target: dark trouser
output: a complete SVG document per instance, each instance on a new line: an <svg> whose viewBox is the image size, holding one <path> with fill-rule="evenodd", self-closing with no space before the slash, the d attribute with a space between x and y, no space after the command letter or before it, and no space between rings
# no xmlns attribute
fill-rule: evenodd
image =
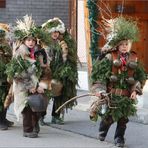
<svg viewBox="0 0 148 148"><path fill-rule="evenodd" d="M114 138L115 140L117 138L124 139L125 132L126 128L126 125L128 122L129 121L128 118L124 118L124 117L120 119L117 123L117 125Z"/></svg>
<svg viewBox="0 0 148 148"><path fill-rule="evenodd" d="M6 96L8 92L9 88L9 86L7 82L3 82L1 86L0 84L0 98L1 96L0 101L0 122L3 123L5 122L6 118L7 109L4 109L4 100L3 100Z"/></svg>
<svg viewBox="0 0 148 148"><path fill-rule="evenodd" d="M126 125L128 122L128 118L124 117L120 118L117 122L117 125L115 133L114 139L119 138L124 139L125 129L126 131ZM99 135L103 137L106 137L107 133L109 129L112 124L113 122L114 124L114 122L111 116L109 116L106 118L101 120L99 130L100 135L99 133Z"/></svg>
<svg viewBox="0 0 148 148"><path fill-rule="evenodd" d="M35 111L34 113L28 105L27 108L26 106L22 112L23 118L23 131L26 132L33 132L33 127L34 129L35 125L37 125L39 118L38 112L37 114Z"/></svg>
<svg viewBox="0 0 148 148"><path fill-rule="evenodd" d="M62 105L62 96L57 96L53 98L53 102L52 115L53 116L57 118L61 117L60 116L60 110L57 114L55 111Z"/></svg>
<svg viewBox="0 0 148 148"><path fill-rule="evenodd" d="M2 108L2 110L0 112L0 123L5 123L6 117L6 115L7 109Z"/></svg>

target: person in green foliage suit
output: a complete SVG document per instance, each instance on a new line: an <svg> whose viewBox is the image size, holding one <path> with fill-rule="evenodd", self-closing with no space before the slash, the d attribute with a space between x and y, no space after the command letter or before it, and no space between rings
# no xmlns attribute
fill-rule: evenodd
<svg viewBox="0 0 148 148"><path fill-rule="evenodd" d="M0 130L7 130L8 128L9 127L13 125L13 122L10 121L6 119L6 117L7 107L6 109L4 105L5 103L6 97L9 91L10 85L7 81L7 75L5 73L6 68L6 64L10 62L12 55L12 50L6 38L6 34L7 34L9 30L9 26L6 24L4 24L0 23Z"/></svg>
<svg viewBox="0 0 148 148"><path fill-rule="evenodd" d="M146 78L146 74L144 69L142 65L139 61L136 53L131 50L132 42L137 41L139 32L137 26L137 22L133 20L126 18L120 17L113 20L115 21L106 22L110 25L107 25L112 27L108 33L107 44L109 49L103 51L107 54L105 54L104 58L100 59L101 60L97 59L94 63L91 76L92 82L92 90L95 94L97 99L109 98L110 99L101 104L97 103L97 101L92 104L90 112L90 116L91 120L97 120L98 115L102 116L99 129L99 140L104 141L108 131L111 125L115 122L117 122L117 125L115 133L114 138L115 145L119 147L123 147L125 142L124 135L125 135L126 125L129 122L128 117L135 115L136 111L136 106L135 108L136 100L136 95L142 95L142 89L145 83Z"/></svg>
<svg viewBox="0 0 148 148"><path fill-rule="evenodd" d="M51 43L45 47L45 48L47 52L48 58L50 62L50 66L52 75L51 85L51 89L53 101L52 115L52 119L51 122L55 124L64 124L64 122L62 118L61 119L62 112L64 115L64 111L59 112L57 113L55 112L58 108L60 106L66 101L75 96L76 96L76 87L78 78L77 67L77 54L76 45L73 39L70 34L66 31L64 23L58 18L54 18L49 20L42 25L43 30L47 31L49 33L49 37L51 41ZM71 108L72 108L72 106L76 104L76 100L72 102L66 106L66 109Z"/></svg>
<svg viewBox="0 0 148 148"><path fill-rule="evenodd" d="M25 15L22 20L17 20L15 29L14 30L14 36L15 41L13 44L13 57L9 63L7 64L6 73L9 79L14 81L13 82L14 106L14 112L18 120L20 119L20 115L22 114L23 126L23 135L24 137L33 138L37 138L40 128L39 130L38 122L40 114L39 115L40 111L36 110L33 109L33 107L29 102L29 101L28 97L32 95L33 94L45 94L45 93L48 88L48 81L46 81L46 77L43 82L43 72L41 68L40 57L40 55L38 55L38 59L35 55L35 52L40 50L41 46L39 44L38 46L38 41L44 41L48 38L46 38L46 33L41 30L40 28L35 25L35 21L32 18L32 16Z"/></svg>

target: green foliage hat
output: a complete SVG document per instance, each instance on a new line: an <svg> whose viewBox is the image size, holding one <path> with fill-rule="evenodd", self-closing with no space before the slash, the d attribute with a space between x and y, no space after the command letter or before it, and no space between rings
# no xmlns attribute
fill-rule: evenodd
<svg viewBox="0 0 148 148"><path fill-rule="evenodd" d="M50 39L47 37L48 35L41 27L37 27L35 24L35 22L32 18L32 16L25 15L23 18L23 20L17 20L16 24L17 23L16 29L15 27L14 32L15 38L21 41L22 41L27 37L32 37L36 39L36 40L41 42L43 43L47 43L51 42L47 39Z"/></svg>
<svg viewBox="0 0 148 148"><path fill-rule="evenodd" d="M33 21L32 16L25 15L23 18L23 20L17 20L16 23L17 24L14 30L15 37L20 40L22 40L27 37L35 37L35 32L36 28L34 20Z"/></svg>
<svg viewBox="0 0 148 148"><path fill-rule="evenodd" d="M133 20L130 18L119 17L111 20L106 21L107 26L106 29L108 33L106 38L107 40L108 45L112 47L118 46L117 45L121 42L119 41L127 40L131 40L133 42L138 41L139 37L139 29L137 25L137 22Z"/></svg>
<svg viewBox="0 0 148 148"><path fill-rule="evenodd" d="M46 22L43 24L42 23L42 28L49 32L49 33L57 31L61 33L62 35L65 31L65 26L63 22L58 18L54 17L56 18L50 19Z"/></svg>

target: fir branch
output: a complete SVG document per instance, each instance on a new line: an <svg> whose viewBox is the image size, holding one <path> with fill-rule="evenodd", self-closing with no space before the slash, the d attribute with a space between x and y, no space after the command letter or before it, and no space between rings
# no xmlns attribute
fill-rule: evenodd
<svg viewBox="0 0 148 148"><path fill-rule="evenodd" d="M98 56L100 52L98 48L98 41L100 34L96 33L97 27L98 29L98 24L93 20L98 20L98 17L99 11L97 7L97 1L95 0L87 0L87 6L89 10L89 19L90 25L91 35L91 39L90 52L93 63Z"/></svg>

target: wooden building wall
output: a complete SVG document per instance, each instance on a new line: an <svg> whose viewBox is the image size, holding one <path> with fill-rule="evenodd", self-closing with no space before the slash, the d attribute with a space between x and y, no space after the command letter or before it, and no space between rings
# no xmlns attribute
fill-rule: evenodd
<svg viewBox="0 0 148 148"><path fill-rule="evenodd" d="M70 0L69 3L69 28L72 35L75 39L76 41L77 39L77 7L78 3L77 5L77 0Z"/></svg>
<svg viewBox="0 0 148 148"><path fill-rule="evenodd" d="M109 8L111 12L113 18L120 15L133 17L134 18L138 20L138 24L140 29L140 38L139 42L134 43L132 48L135 52L136 51L146 70L148 73L148 56L147 58L148 52L147 48L148 46L148 1L146 0L109 0L99 0L97 4L98 6L102 8L104 13L102 14L106 17L104 18L111 18L104 12L108 11L107 9ZM102 37L100 38L99 39L99 45L97 46L101 47L103 46L105 42ZM100 17L99 19L98 17L98 22L101 21ZM87 7L84 8L87 10ZM106 7L107 5L108 7L108 8Z"/></svg>
<svg viewBox="0 0 148 148"><path fill-rule="evenodd" d="M148 57L147 59L148 51L147 49L148 45L148 1L146 0L140 1L142 0L107 0L103 0L103 3L98 4L100 5L106 12L106 7L103 5L105 4L109 6L111 10L112 14L112 17L115 17L121 15L125 16L129 16L138 20L138 23L140 31L140 40L132 45L132 50L136 51L146 70L148 73ZM103 39L100 43L100 45L101 47L103 43L104 45Z"/></svg>

